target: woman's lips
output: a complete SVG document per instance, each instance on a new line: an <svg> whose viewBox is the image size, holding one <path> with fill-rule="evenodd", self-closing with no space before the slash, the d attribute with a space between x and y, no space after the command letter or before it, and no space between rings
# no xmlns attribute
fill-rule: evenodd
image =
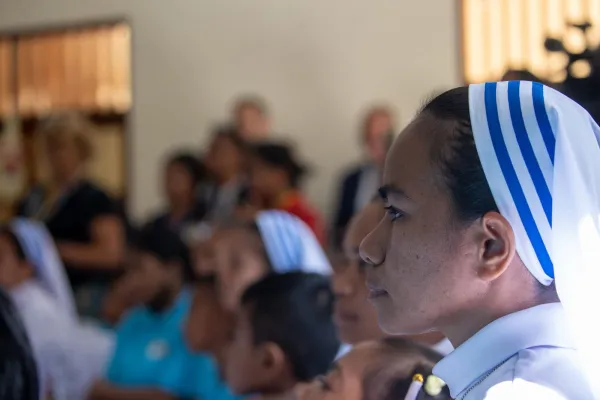
<svg viewBox="0 0 600 400"><path fill-rule="evenodd" d="M371 300L379 298L386 296L388 296L388 292L385 290L378 287L376 287L368 285L369 292L368 297Z"/></svg>
<svg viewBox="0 0 600 400"><path fill-rule="evenodd" d="M334 321L336 325L341 326L349 324L355 324L358 320L358 314L352 312L341 310L337 308L336 307L334 317Z"/></svg>

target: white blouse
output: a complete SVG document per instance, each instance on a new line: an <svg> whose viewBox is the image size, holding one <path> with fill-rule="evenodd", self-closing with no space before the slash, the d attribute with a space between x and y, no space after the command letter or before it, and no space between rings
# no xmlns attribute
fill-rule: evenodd
<svg viewBox="0 0 600 400"><path fill-rule="evenodd" d="M579 366L577 357L561 303L555 303L538 306L508 315L489 324L460 346L435 366L434 373L448 384L452 397L458 400L498 400L502 399L519 400L539 399L550 400L585 400L594 398Z"/></svg>
<svg viewBox="0 0 600 400"><path fill-rule="evenodd" d="M10 291L11 297L23 321L32 346L40 374L40 383L44 393L51 393L55 400L76 400L85 399L91 384L103 375L108 359L112 352L114 342L111 334L94 327L82 325L58 306L58 304L38 282L31 280Z"/></svg>

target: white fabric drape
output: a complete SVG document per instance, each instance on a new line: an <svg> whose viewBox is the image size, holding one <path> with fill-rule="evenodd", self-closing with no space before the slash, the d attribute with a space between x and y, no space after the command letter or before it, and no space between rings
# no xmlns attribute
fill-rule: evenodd
<svg viewBox="0 0 600 400"><path fill-rule="evenodd" d="M566 310L571 329L578 345L578 354L596 398L600 398L600 381L598 377L600 354L600 347L596 338L599 319L596 309L600 303L600 185L600 129L587 112L575 102L557 91L537 83L515 81L472 85L469 89L470 114L476 145L488 183L501 213L508 219L515 233L518 254L528 269L542 284L547 285L555 281L560 300Z"/></svg>

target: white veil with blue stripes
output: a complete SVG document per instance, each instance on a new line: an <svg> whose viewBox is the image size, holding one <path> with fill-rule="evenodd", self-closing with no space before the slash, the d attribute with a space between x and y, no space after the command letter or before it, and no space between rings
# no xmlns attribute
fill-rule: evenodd
<svg viewBox="0 0 600 400"><path fill-rule="evenodd" d="M600 342L597 338L599 325L598 308L600 304L600 128L583 108L564 95L539 83L513 81L472 85L469 89L470 116L477 150L489 185L501 213L510 223L515 233L518 254L531 273L545 286L554 282L578 344L578 352L590 383L600 398Z"/></svg>
<svg viewBox="0 0 600 400"><path fill-rule="evenodd" d="M20 244L27 259L33 266L36 274L36 278L60 305L67 315L74 319L78 318L73 294L65 273L64 266L59 256L53 240L45 226L37 222L21 218L17 218L12 221L10 227Z"/></svg>
<svg viewBox="0 0 600 400"><path fill-rule="evenodd" d="M287 212L278 210L261 211L257 216L255 221L262 239L268 257L274 272L279 273L298 271L324 274L328 276L332 272L330 264L323 249L312 231L305 223L295 216Z"/></svg>

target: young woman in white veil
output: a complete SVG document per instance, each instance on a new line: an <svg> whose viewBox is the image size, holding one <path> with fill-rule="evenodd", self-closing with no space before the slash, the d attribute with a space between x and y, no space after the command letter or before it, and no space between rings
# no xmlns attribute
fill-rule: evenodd
<svg viewBox="0 0 600 400"><path fill-rule="evenodd" d="M11 224L0 229L0 285L7 291L23 321L32 346L38 367L43 393L51 396L56 400L76 400L86 398L88 389L95 379L102 374L108 357L112 351L113 341L110 333L80 323L75 310L73 295L67 281L64 268L51 237L43 225L23 219L15 219Z"/></svg>

